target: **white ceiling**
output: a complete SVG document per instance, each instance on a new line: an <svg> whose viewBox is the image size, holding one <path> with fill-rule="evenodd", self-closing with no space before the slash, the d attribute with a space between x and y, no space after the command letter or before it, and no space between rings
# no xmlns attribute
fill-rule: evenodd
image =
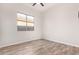
<svg viewBox="0 0 79 59"><path fill-rule="evenodd" d="M44 4L43 8L40 4L36 4L35 6L32 6L33 3L28 3L24 4L31 8L33 9L41 12L46 10L53 6L54 5L56 4L53 3L42 3Z"/></svg>

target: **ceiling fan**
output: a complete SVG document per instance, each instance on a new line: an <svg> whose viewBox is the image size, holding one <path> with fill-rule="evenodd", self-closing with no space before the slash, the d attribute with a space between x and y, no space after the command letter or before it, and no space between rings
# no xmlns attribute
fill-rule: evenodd
<svg viewBox="0 0 79 59"><path fill-rule="evenodd" d="M42 7L43 6L45 5L43 3L39 3ZM38 3L32 3L34 4L31 6L34 6Z"/></svg>

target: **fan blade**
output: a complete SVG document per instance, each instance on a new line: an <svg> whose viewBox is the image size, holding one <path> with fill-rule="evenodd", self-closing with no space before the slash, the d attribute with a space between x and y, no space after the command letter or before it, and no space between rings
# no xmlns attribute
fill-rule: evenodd
<svg viewBox="0 0 79 59"><path fill-rule="evenodd" d="M32 6L35 6L37 4L35 3L34 2Z"/></svg>
<svg viewBox="0 0 79 59"><path fill-rule="evenodd" d="M43 3L39 3L43 6L45 5Z"/></svg>

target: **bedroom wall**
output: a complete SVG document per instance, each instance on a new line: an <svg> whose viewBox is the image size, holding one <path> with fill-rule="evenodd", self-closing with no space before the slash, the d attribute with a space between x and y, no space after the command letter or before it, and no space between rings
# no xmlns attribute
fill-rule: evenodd
<svg viewBox="0 0 79 59"><path fill-rule="evenodd" d="M1 18L0 23L0 29L1 27L0 32L2 32L2 35L0 37L2 37L0 40L0 47L2 47L15 44L29 41L39 39L41 38L41 24L40 13L39 13L36 11L22 4L0 4L0 10L1 8L0 15L1 15L0 18ZM34 16L34 20L35 30L33 31L17 31L16 24L16 14L17 12L21 12L29 15L33 15Z"/></svg>
<svg viewBox="0 0 79 59"><path fill-rule="evenodd" d="M0 41L2 38L2 28L1 28L2 26L1 21L2 23L1 16L2 12L1 14L2 10L2 7L0 10ZM1 6L0 5L0 7L1 7Z"/></svg>
<svg viewBox="0 0 79 59"><path fill-rule="evenodd" d="M79 21L78 16L79 8L79 4L55 4L55 5L51 7L53 8L48 8L50 9L44 12L44 18L43 23L44 21L43 25L44 23L43 28L43 38L46 39L53 41L54 41L66 44L74 46L78 46L79 48Z"/></svg>

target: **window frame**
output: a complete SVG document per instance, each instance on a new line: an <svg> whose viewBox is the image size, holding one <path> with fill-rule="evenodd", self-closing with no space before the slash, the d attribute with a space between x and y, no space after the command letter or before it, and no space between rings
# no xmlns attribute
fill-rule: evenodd
<svg viewBox="0 0 79 59"><path fill-rule="evenodd" d="M27 23L31 23L34 24L34 16L29 15L21 12L17 12L17 15L19 13L25 15L26 17L26 21L20 20L17 19L17 16L16 18L17 20L15 21L19 22L17 21L26 22L26 30L24 31L34 31L34 25L32 26L27 26ZM29 16L33 17L33 22L28 22L27 20L27 16ZM27 30L27 27L33 27L33 30ZM18 28L19 25L17 23L17 31L20 31Z"/></svg>

